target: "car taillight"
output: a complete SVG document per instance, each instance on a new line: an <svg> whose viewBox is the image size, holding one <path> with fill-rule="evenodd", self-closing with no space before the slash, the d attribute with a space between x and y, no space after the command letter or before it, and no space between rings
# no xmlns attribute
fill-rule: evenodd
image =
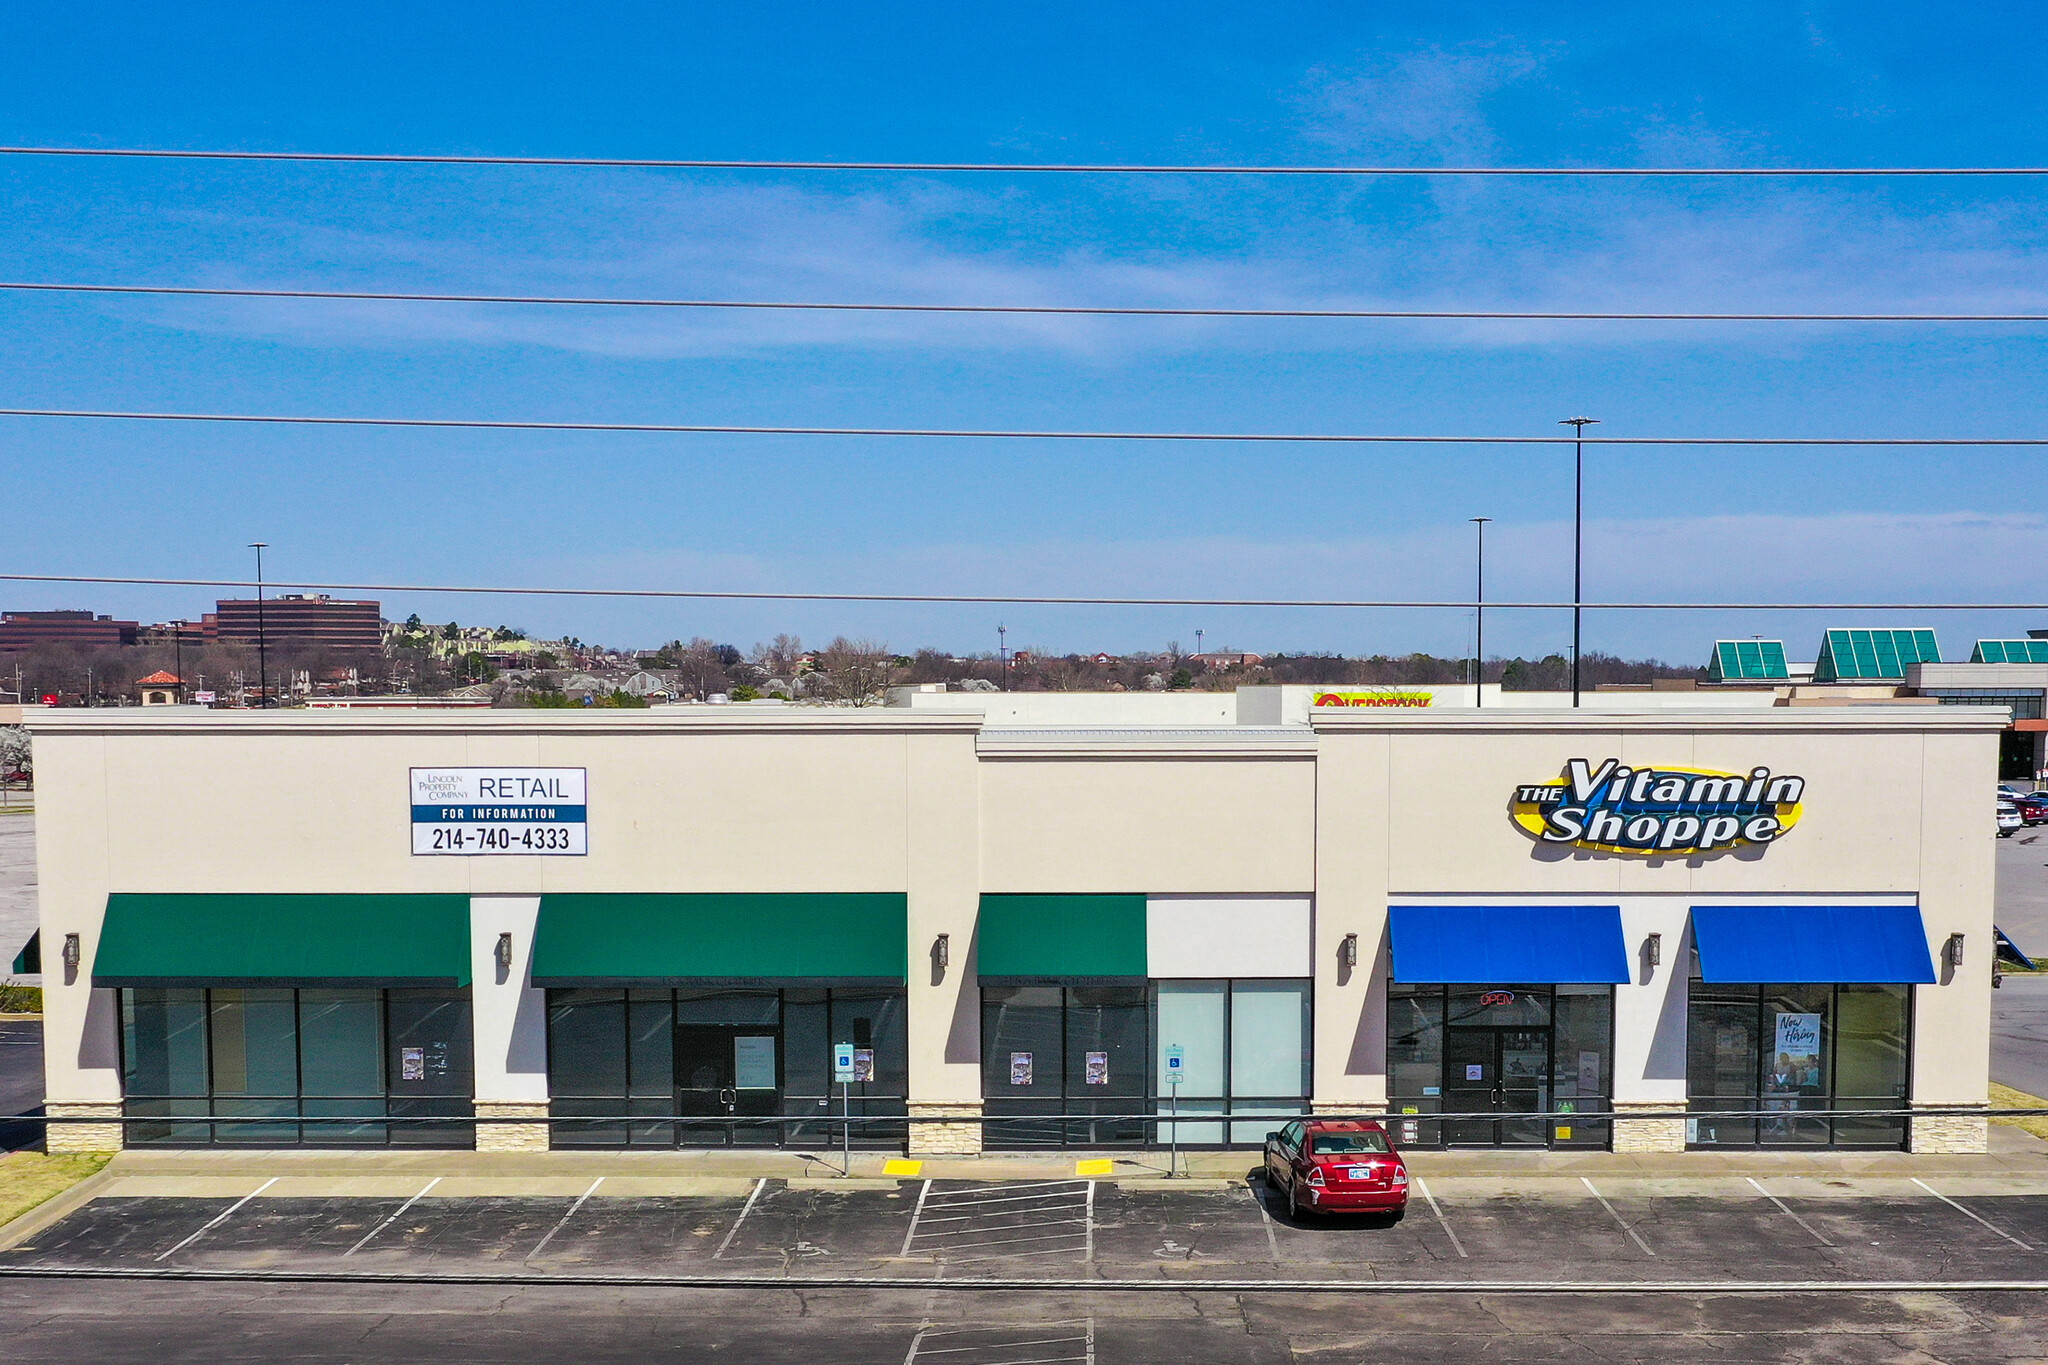
<svg viewBox="0 0 2048 1365"><path fill-rule="evenodd" d="M1311 1167L1306 1180L1307 1184L1317 1187L1322 1187L1325 1183L1321 1167Z"/></svg>
<svg viewBox="0 0 2048 1365"><path fill-rule="evenodd" d="M1396 1169L1393 1174L1391 1183L1397 1186L1406 1186L1409 1182L1409 1177L1405 1169Z"/></svg>

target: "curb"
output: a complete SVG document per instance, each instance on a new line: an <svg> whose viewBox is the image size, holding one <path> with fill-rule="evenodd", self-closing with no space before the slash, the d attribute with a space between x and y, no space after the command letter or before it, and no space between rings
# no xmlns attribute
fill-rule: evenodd
<svg viewBox="0 0 2048 1365"><path fill-rule="evenodd" d="M101 1188L117 1177L111 1162L92 1175L47 1199L0 1227L0 1251L9 1250L48 1227L55 1224L97 1196Z"/></svg>

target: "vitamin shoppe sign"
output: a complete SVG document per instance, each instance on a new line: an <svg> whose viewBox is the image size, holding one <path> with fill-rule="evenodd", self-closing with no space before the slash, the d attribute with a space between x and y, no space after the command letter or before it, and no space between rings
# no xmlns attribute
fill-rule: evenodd
<svg viewBox="0 0 2048 1365"><path fill-rule="evenodd" d="M1327 691L1316 693L1313 698L1313 707L1374 707L1427 708L1433 705L1433 695L1427 692L1379 691Z"/></svg>
<svg viewBox="0 0 2048 1365"><path fill-rule="evenodd" d="M1677 856L1724 851L1744 844L1767 845L1782 836L1800 819L1804 786L1801 776L1774 775L1767 767L1755 767L1746 774L1684 768L1630 769L1609 758L1596 769L1588 760L1575 758L1567 762L1560 781L1515 787L1510 807L1511 819L1540 842L1609 853L1654 856Z"/></svg>

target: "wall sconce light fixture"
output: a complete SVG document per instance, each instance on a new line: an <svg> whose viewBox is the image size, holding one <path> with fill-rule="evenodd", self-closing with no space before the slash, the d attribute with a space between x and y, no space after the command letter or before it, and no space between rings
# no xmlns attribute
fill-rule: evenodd
<svg viewBox="0 0 2048 1365"><path fill-rule="evenodd" d="M939 933L934 939L931 951L933 963L938 970L943 971L948 968L950 961L950 933Z"/></svg>
<svg viewBox="0 0 2048 1365"><path fill-rule="evenodd" d="M1344 935L1339 945L1338 958L1340 967L1347 971L1355 970L1358 963L1358 935L1354 933Z"/></svg>
<svg viewBox="0 0 2048 1365"><path fill-rule="evenodd" d="M74 973L79 969L82 958L80 934L74 932L65 934L62 949L62 961L67 970Z"/></svg>
<svg viewBox="0 0 2048 1365"><path fill-rule="evenodd" d="M1951 970L1960 969L1963 963L1965 935L1959 932L1950 934L1944 945L1943 952L1944 961Z"/></svg>
<svg viewBox="0 0 2048 1365"><path fill-rule="evenodd" d="M509 932L501 932L498 936L495 952L496 962L500 971L509 973L513 960L513 935Z"/></svg>
<svg viewBox="0 0 2048 1365"><path fill-rule="evenodd" d="M1644 942L1644 957L1646 965L1650 967L1660 966L1661 960L1661 933L1654 932L1647 935Z"/></svg>

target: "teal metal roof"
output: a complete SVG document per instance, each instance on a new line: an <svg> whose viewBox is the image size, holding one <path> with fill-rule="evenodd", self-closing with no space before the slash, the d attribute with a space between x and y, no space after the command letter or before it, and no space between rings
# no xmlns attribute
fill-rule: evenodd
<svg viewBox="0 0 2048 1365"><path fill-rule="evenodd" d="M1969 662L1976 663L2048 663L2048 639L2021 639L2017 640L1980 640L1976 644Z"/></svg>
<svg viewBox="0 0 2048 1365"><path fill-rule="evenodd" d="M1783 680L1789 677L1784 643L1780 641L1746 640L1739 641L1725 640L1716 642L1709 668L1711 680L1718 682L1746 680Z"/></svg>
<svg viewBox="0 0 2048 1365"><path fill-rule="evenodd" d="M1933 630L1913 629L1831 629L1826 632L1815 664L1814 681L1818 683L1863 680L1902 680L1909 664L1941 661Z"/></svg>

